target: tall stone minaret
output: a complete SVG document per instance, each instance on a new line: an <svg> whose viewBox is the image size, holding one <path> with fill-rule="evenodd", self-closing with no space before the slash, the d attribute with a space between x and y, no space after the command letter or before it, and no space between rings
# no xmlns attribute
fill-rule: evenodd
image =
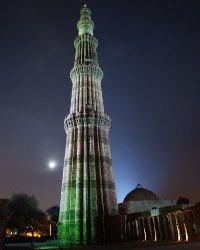
<svg viewBox="0 0 200 250"><path fill-rule="evenodd" d="M101 242L108 242L114 239L113 233L118 224L118 211L115 187L112 171L112 163L108 136L110 125L110 118L104 113L104 109L101 86L101 81L103 77L103 73L98 63L97 51L98 41L93 35L94 24L91 18L91 11L85 5L80 12L81 16L77 24L78 31L78 35L75 40L74 45L76 50L75 57L74 66L70 74L72 82L72 92L70 114L64 119L64 125L67 137L63 173L58 231L58 236L61 244L93 244Z"/></svg>

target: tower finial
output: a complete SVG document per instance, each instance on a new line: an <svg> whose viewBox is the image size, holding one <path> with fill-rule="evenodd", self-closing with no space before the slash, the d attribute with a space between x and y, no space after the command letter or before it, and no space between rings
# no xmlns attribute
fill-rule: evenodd
<svg viewBox="0 0 200 250"><path fill-rule="evenodd" d="M93 34L94 24L92 20L91 19L91 11L87 6L85 3L84 6L80 11L80 19L77 24L77 26L79 33L77 34L81 35L87 33L91 34L92 36Z"/></svg>

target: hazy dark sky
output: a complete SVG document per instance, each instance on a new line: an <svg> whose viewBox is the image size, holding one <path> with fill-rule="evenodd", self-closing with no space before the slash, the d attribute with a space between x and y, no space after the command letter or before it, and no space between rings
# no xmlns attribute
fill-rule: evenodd
<svg viewBox="0 0 200 250"><path fill-rule="evenodd" d="M189 0L92 0L87 2L92 11L92 18L95 24L94 34L99 41L98 53L100 65L104 73L102 85L105 108L112 120L110 139L114 174L116 183L118 202L122 201L127 193L139 183L156 193L162 199L172 199L184 196L195 202L200 200L200 40L200 0ZM59 203L65 145L65 134L63 126L64 116L69 114L72 83L68 75L73 65L75 51L73 45L77 32L76 25L79 18L79 11L85 1L65 0L5 0L1 2L0 15L0 169L0 198L9 198L12 194L20 191L35 195L39 200L41 208L45 209ZM47 166L50 159L56 160L58 167L52 171Z"/></svg>

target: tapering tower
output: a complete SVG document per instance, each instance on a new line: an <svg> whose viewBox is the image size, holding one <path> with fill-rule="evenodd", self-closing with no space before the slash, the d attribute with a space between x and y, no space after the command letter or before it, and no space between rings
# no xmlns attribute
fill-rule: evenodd
<svg viewBox="0 0 200 250"><path fill-rule="evenodd" d="M80 19L77 24L78 31L78 35L75 40L74 45L76 50L75 57L74 66L70 74L72 82L72 92L70 114L64 119L64 125L67 136L64 164L61 194L58 236L61 244L90 244L110 241L113 237L113 225L117 220L118 211L115 187L112 171L112 163L108 136L110 125L110 118L104 113L104 109L101 86L101 81L103 77L103 73L98 63L97 51L98 41L93 35L94 24L91 18L91 11L85 5L80 12Z"/></svg>

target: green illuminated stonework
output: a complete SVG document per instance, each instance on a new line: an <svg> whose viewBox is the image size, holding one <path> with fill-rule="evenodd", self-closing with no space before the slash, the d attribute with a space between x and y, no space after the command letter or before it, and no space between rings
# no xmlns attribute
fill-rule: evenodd
<svg viewBox="0 0 200 250"><path fill-rule="evenodd" d="M115 187L112 171L112 163L108 136L110 125L110 118L104 113L104 109L101 86L101 81L103 77L103 73L98 63L97 51L98 41L93 35L94 24L91 18L91 12L86 6L80 10L81 16L77 26L79 32L74 44L76 50L74 66L70 74L72 82L72 92L70 114L64 119L64 125L67 137L62 182L58 234L59 240L61 245L77 244L93 244L114 241L118 236L119 221Z"/></svg>

